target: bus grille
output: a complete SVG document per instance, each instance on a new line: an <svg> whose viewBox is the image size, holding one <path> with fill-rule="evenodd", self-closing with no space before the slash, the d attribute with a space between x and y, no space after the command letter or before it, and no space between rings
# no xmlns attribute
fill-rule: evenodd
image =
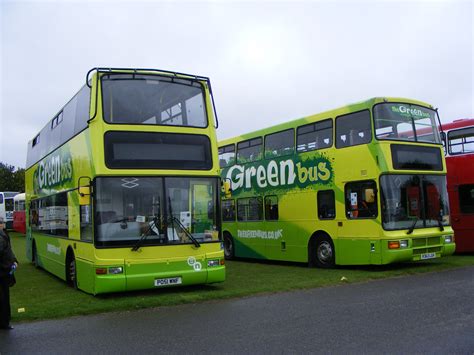
<svg viewBox="0 0 474 355"><path fill-rule="evenodd" d="M440 239L440 237L429 237L427 238L417 238L412 240L413 249L414 248L419 248L428 246L439 245L441 244Z"/></svg>
<svg viewBox="0 0 474 355"><path fill-rule="evenodd" d="M441 252L441 247L433 247L429 248L424 248L414 249L413 252L414 255L418 255L426 253L436 253Z"/></svg>

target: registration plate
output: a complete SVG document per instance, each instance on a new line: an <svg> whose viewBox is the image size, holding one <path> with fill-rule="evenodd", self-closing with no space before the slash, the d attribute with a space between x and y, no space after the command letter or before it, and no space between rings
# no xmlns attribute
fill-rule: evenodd
<svg viewBox="0 0 474 355"><path fill-rule="evenodd" d="M180 277L171 277L173 278L169 278L155 279L154 283L155 287L167 286L172 285L177 285L182 283L182 278Z"/></svg>
<svg viewBox="0 0 474 355"><path fill-rule="evenodd" d="M427 253L421 254L421 260L432 259L432 258L436 258L436 253L432 252L434 253Z"/></svg>

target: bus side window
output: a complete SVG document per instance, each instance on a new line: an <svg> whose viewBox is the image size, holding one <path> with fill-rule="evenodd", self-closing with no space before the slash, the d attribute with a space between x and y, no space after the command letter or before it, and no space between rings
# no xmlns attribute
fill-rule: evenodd
<svg viewBox="0 0 474 355"><path fill-rule="evenodd" d="M367 109L363 111L357 112L337 117L336 120L336 148L341 148L363 144L369 143L371 140L371 124L370 113Z"/></svg>
<svg viewBox="0 0 474 355"><path fill-rule="evenodd" d="M268 220L277 220L279 219L278 208L278 200L277 196L266 196L265 199L265 219Z"/></svg>
<svg viewBox="0 0 474 355"><path fill-rule="evenodd" d="M292 129L287 130L271 134L265 136L265 159L272 159L281 156L285 156L290 155L294 153L294 130Z"/></svg>
<svg viewBox="0 0 474 355"><path fill-rule="evenodd" d="M466 214L470 214L474 213L474 186L473 184L469 184L467 185L460 185L459 188L459 199L460 209L461 213Z"/></svg>
<svg viewBox="0 0 474 355"><path fill-rule="evenodd" d="M237 217L238 221L259 221L263 219L262 210L262 197L253 197L251 198L242 198L237 200Z"/></svg>
<svg viewBox="0 0 474 355"><path fill-rule="evenodd" d="M222 200L222 218L224 222L228 222L227 221L231 222L235 221L235 202L234 198L229 200Z"/></svg>
<svg viewBox="0 0 474 355"><path fill-rule="evenodd" d="M241 142L237 144L237 164L244 164L250 162L261 160L263 155L263 139L260 137L256 138Z"/></svg>
<svg viewBox="0 0 474 355"><path fill-rule="evenodd" d="M235 148L234 144L232 144L222 147L221 146L218 150L219 156L219 164L221 168L224 168L233 165L235 162Z"/></svg>
<svg viewBox="0 0 474 355"><path fill-rule="evenodd" d="M348 219L367 218L376 218L378 213L377 207L376 188L376 183L373 181L360 181L356 182L347 183L345 187L346 211L346 215Z"/></svg>
<svg viewBox="0 0 474 355"><path fill-rule="evenodd" d="M318 216L320 220L327 219L334 219L336 215L335 210L335 195L333 190L327 190L323 191L318 191L317 196L318 212Z"/></svg>
<svg viewBox="0 0 474 355"><path fill-rule="evenodd" d="M320 122L313 123L301 126L297 128L297 152L303 152L321 149L328 148L332 146L332 138L333 134L332 130L333 126L332 119L327 119Z"/></svg>

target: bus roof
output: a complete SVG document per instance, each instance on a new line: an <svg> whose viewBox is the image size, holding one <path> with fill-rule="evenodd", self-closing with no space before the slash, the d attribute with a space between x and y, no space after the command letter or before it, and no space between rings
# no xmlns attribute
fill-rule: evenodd
<svg viewBox="0 0 474 355"><path fill-rule="evenodd" d="M458 119L453 121L454 122L446 123L441 125L443 131L448 131L454 129L462 128L472 126L474 126L474 119L472 118L466 118L462 119Z"/></svg>
<svg viewBox="0 0 474 355"><path fill-rule="evenodd" d="M5 198L12 198L18 194L18 192L0 192Z"/></svg>
<svg viewBox="0 0 474 355"><path fill-rule="evenodd" d="M25 193L20 193L14 196L14 201L21 201L25 200Z"/></svg>
<svg viewBox="0 0 474 355"><path fill-rule="evenodd" d="M296 127L296 126L330 118L351 112L361 110L379 103L386 102L399 102L424 106L433 109L435 108L431 105L422 101L412 99L396 97L376 97L354 103L334 109L304 117L292 120L276 125L268 127L241 135L228 138L219 141L219 145L220 147L253 137L260 136L279 131Z"/></svg>

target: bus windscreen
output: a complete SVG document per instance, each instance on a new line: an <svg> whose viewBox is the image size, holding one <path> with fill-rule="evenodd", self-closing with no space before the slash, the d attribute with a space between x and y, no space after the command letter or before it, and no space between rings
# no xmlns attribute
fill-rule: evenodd
<svg viewBox="0 0 474 355"><path fill-rule="evenodd" d="M374 106L373 111L375 131L376 138L380 140L389 140L412 141L441 144L440 136L437 127L436 120L437 112L424 106L402 103L382 103Z"/></svg>
<svg viewBox="0 0 474 355"><path fill-rule="evenodd" d="M200 83L194 80L182 79L152 75L118 74L108 74L101 77L102 91L103 118L107 123L118 124L161 125L200 127L207 127L207 120L203 89Z"/></svg>

